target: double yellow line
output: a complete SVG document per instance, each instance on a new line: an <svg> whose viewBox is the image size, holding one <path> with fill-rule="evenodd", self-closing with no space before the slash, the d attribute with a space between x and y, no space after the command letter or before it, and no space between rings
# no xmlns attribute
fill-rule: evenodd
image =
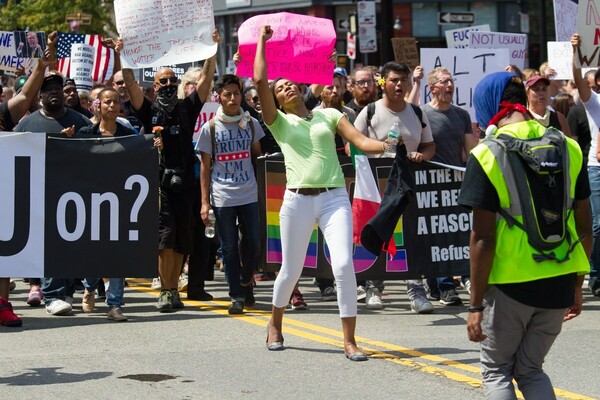
<svg viewBox="0 0 600 400"><path fill-rule="evenodd" d="M453 360L385 342L373 340L357 336L356 339L358 344L369 357L381 359L419 371L437 376L442 376L475 388L482 388L479 367L461 363ZM343 334L339 331L285 317L283 332L287 335L292 335L343 349ZM239 319L245 322L265 327L270 317L270 312L259 310L255 310L239 315L229 315L227 310L231 302L215 299L208 302L182 299L187 306L194 306L221 315ZM150 289L148 281L141 279L128 279L130 289L157 295L158 291ZM554 388L556 396L570 400L598 400L594 398L560 389ZM517 392L517 397L523 399L522 393Z"/></svg>

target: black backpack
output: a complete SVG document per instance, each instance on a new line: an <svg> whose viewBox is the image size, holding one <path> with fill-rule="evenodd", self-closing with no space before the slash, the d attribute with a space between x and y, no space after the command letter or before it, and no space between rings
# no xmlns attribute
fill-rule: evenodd
<svg viewBox="0 0 600 400"><path fill-rule="evenodd" d="M573 209L574 200L570 194L571 178L569 172L569 154L565 137L561 132L549 126L543 136L532 139L521 139L505 134L487 138L484 142L495 156L501 168L510 196L511 206L507 209L502 209L499 213L506 220L509 227L516 226L527 233L529 244L540 254L534 254L533 258L536 262L554 260L560 263L568 260L570 254L582 239L573 242L567 226L567 223ZM567 253L561 260L552 252L566 240L570 244ZM523 215L523 224L516 219L514 215Z"/></svg>

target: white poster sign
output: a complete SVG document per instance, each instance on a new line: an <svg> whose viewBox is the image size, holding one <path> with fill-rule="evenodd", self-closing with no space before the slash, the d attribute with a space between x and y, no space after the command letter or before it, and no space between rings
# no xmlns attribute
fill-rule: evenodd
<svg viewBox="0 0 600 400"><path fill-rule="evenodd" d="M560 79L567 80L572 79L572 61L573 49L569 41L562 41L558 42L547 42L548 50L548 62L551 68L556 71L556 75L551 78L554 79Z"/></svg>
<svg viewBox="0 0 600 400"><path fill-rule="evenodd" d="M212 32L215 26L214 21L213 9L211 0L115 0L114 4L117 29L124 42L124 47L121 53L123 67L136 68L158 66L165 64L178 64L207 59L216 53L217 45L212 38Z"/></svg>
<svg viewBox="0 0 600 400"><path fill-rule="evenodd" d="M359 28L359 48L361 53L372 53L377 52L377 35L375 26L366 26Z"/></svg>
<svg viewBox="0 0 600 400"><path fill-rule="evenodd" d="M446 40L448 48L469 48L469 42L470 32L481 31L489 32L491 27L487 24L482 25L472 26L469 27L447 30L445 32Z"/></svg>
<svg viewBox="0 0 600 400"><path fill-rule="evenodd" d="M73 44L71 50L71 60L70 77L74 79L78 90L79 91L89 92L94 84L92 77L92 72L94 64L94 58L95 50L93 46L81 43L77 44Z"/></svg>
<svg viewBox="0 0 600 400"><path fill-rule="evenodd" d="M528 63L528 42L527 35L523 34L519 34L498 32L477 32L471 32L470 39L469 48L481 48L494 49L505 48L509 50L510 64L515 65L520 69L524 69Z"/></svg>
<svg viewBox="0 0 600 400"><path fill-rule="evenodd" d="M576 32L577 26L577 13L578 7L577 3L571 0L554 0L554 8L556 40L560 42L565 41L569 41L572 35Z"/></svg>
<svg viewBox="0 0 600 400"><path fill-rule="evenodd" d="M575 59L578 67L583 67L597 68L600 63L600 47L599 43L600 31L600 0L588 0L580 3L578 9L577 30L581 38L581 45L578 51Z"/></svg>
<svg viewBox="0 0 600 400"><path fill-rule="evenodd" d="M433 48L422 48L420 55L421 64L426 74L438 66L447 68L455 80L455 90L452 103L468 111L473 122L475 120L475 111L473 105L473 95L474 89L480 80L490 73L503 71L509 61L509 51L505 49L455 49ZM428 103L431 99L431 93L428 85L423 85L421 96L422 105Z"/></svg>

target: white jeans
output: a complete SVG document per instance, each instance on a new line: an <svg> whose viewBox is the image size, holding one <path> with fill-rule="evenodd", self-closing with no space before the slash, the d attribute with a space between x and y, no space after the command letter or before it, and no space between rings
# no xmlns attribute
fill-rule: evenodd
<svg viewBox="0 0 600 400"><path fill-rule="evenodd" d="M337 295L340 317L355 317L357 313L356 294L356 280L352 256L352 216L350 203L345 188L337 188L315 196L301 195L289 190L285 191L283 203L280 212L280 232L282 247L282 263L280 272L274 284L273 305L279 308L286 307L294 287L301 275L308 246L315 222L323 233L330 252L332 270L337 286Z"/></svg>

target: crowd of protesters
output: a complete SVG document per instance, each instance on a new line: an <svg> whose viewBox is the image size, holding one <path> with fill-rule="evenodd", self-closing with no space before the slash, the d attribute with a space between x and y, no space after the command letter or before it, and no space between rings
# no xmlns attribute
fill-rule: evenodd
<svg viewBox="0 0 600 400"><path fill-rule="evenodd" d="M253 79L244 79L228 73L214 79L217 55L203 61L203 67L189 70L181 82L172 69L163 67L155 74L153 87L142 89L131 69L122 69L118 59L124 43L120 40L106 40L103 44L116 52L115 70L109 81L98 83L88 92L79 91L74 81L55 72L57 35L49 33L44 54L37 54L38 62L30 76L20 75L1 90L0 117L1 131L38 132L71 136L122 136L152 133L160 155L159 254L157 276L152 287L160 292L156 308L161 312L171 312L185 307L179 293L187 290L187 299L210 301L212 297L205 289L205 281L213 279L215 261L220 259L230 293L229 314L241 314L255 305L255 281L274 279L273 312L267 331L267 349L283 350L282 311L289 305L297 311L309 308L297 284L313 224L317 221L331 250L334 279L316 279L323 301L339 300L346 355L353 362L367 359L354 342L357 302L364 302L367 309L384 309L384 281L356 282L352 267L351 218L344 180L336 155L350 155L361 149L371 157L390 156L389 128L396 123L410 162L419 163L431 160L465 168L470 152L485 135L488 121L471 121L468 113L453 104L455 81L449 70L442 67L427 71L390 60L380 67L358 66L349 72L339 67L332 70L332 85L307 85L283 79L267 82L264 46L273 34L269 27L262 27ZM584 75L575 67L573 81L552 80L552 67L544 64L537 70L506 66L507 80L517 79L526 97L524 115L545 127L554 127L579 143L589 175L594 239L600 234L600 191L598 145L600 71L589 71ZM254 166L257 156L281 152L285 155L287 187L280 216L283 253L282 269L276 277L261 270L258 200L258 187ZM127 321L122 309L126 281L122 278L90 277L81 280L56 277L29 277L28 305L36 307L44 304L48 315L63 315L72 311L74 292L83 284L82 311L93 312L97 299L106 298L108 320ZM457 289L471 290L471 277L433 276L406 282L411 311L419 314L434 313L433 299L445 306L461 306L463 302ZM21 326L22 320L15 314L7 297L15 282L0 277L0 323L5 326ZM594 240L589 287L594 296L600 296L600 241ZM194 127L204 104L210 100L220 104L215 117L202 125L197 143L193 144ZM432 94L429 103L420 106L419 90L425 78ZM204 231L214 213L219 240L206 237ZM234 170L225 155L235 153L239 160ZM484 308L470 300L475 314ZM483 340L479 331L473 331L472 340ZM572 38L574 51L579 47L579 36ZM212 39L220 45L221 38L215 29ZM476 301L481 303L483 295L477 288Z"/></svg>

